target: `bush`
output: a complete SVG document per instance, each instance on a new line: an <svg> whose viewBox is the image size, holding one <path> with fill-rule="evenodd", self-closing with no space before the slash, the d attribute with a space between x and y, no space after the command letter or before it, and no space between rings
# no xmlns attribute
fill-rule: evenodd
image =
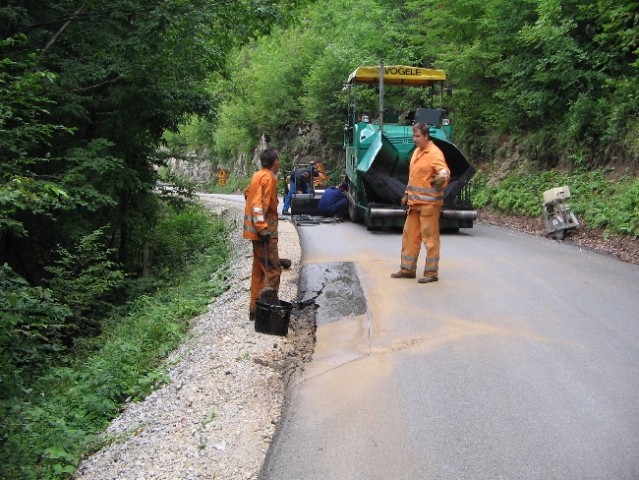
<svg viewBox="0 0 639 480"><path fill-rule="evenodd" d="M93 335L99 333L99 318L108 314L113 307L108 301L108 296L124 283L124 274L110 257L114 250L104 248L103 228L81 238L72 253L62 247L58 249L59 258L52 267L46 269L53 275L50 283L50 287L56 297L64 304L70 308L72 314L66 321L65 334L70 337Z"/></svg>
<svg viewBox="0 0 639 480"><path fill-rule="evenodd" d="M159 217L158 223L149 240L149 269L152 275L165 279L170 279L195 257L202 254L213 246L219 244L226 234L225 229L210 225L210 215L202 206L193 205L183 210L177 210L166 207Z"/></svg>
<svg viewBox="0 0 639 480"><path fill-rule="evenodd" d="M2 321L0 328L0 401L9 398L22 388L26 388L31 378L35 376L63 350L61 342L61 331L66 319L70 314L70 309L56 300L49 289L31 286L5 264L0 267L0 317ZM0 427L0 442L2 438L2 432Z"/></svg>
<svg viewBox="0 0 639 480"><path fill-rule="evenodd" d="M627 176L615 181L610 180L611 171L603 169L591 171L581 170L570 174L554 170L528 172L523 169L509 173L502 181L494 183L489 182L489 174L485 170L477 174L473 180L474 203L477 208L493 208L504 213L534 217L541 215L541 204L543 191L568 184L571 191L571 197L568 202L573 211L581 222L593 228L602 228L609 232L624 235L639 236L639 178Z"/></svg>
<svg viewBox="0 0 639 480"><path fill-rule="evenodd" d="M49 291L30 287L4 266L0 271L0 311L3 315L18 306L17 313L11 319L16 329L0 328L0 360L10 371L2 370L0 405L0 479L70 479L82 456L100 447L98 434L118 413L127 399L140 400L169 380L163 364L168 354L178 346L187 330L190 318L205 312L212 298L228 288L224 266L228 259L227 228L222 220L213 221L199 206L176 212L167 210L153 238L161 238L168 253L160 258L170 261L170 269L157 264L158 270L173 273L162 282L154 281L156 290L131 301L123 317L100 318L101 335L78 343L90 347L73 349L73 355L61 356L55 342L46 342L42 337L53 339L71 310L53 301ZM27 378L28 369L13 369L7 358L15 365L27 365L27 360L37 366L37 372ZM76 293L68 298L79 299L78 305L83 305L86 300ZM12 381L12 389L4 388Z"/></svg>

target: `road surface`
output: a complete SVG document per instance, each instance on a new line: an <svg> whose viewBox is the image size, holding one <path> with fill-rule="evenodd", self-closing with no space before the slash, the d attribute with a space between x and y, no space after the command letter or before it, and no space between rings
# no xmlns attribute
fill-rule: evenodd
<svg viewBox="0 0 639 480"><path fill-rule="evenodd" d="M262 471L262 480L475 479L638 479L639 471L639 267L560 242L483 225L442 238L440 282L420 285L413 279L390 279L390 273L398 270L402 235L396 232L370 232L360 225L342 223L299 227L304 263L300 288L307 297L317 297L317 341L313 359L291 390L283 420ZM423 250L418 269L423 268Z"/></svg>

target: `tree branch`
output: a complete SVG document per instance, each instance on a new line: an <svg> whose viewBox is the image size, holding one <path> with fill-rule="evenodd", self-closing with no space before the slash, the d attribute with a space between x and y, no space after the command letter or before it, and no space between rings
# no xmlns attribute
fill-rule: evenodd
<svg viewBox="0 0 639 480"><path fill-rule="evenodd" d="M63 32L71 23L73 21L84 11L85 5L84 1L75 13L69 18L49 41L41 53L43 54L56 42L59 37Z"/></svg>
<svg viewBox="0 0 639 480"><path fill-rule="evenodd" d="M107 79L99 83L83 87L80 87L70 90L72 92L83 92L87 91L104 86L121 80L123 78L119 76L117 76L117 77L109 79Z"/></svg>

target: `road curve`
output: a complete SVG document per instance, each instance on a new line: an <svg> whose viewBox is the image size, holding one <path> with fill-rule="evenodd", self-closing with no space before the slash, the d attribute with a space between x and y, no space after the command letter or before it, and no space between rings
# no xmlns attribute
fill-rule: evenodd
<svg viewBox="0 0 639 480"><path fill-rule="evenodd" d="M300 290L317 297L317 342L313 359L291 390L283 421L261 472L263 480L474 479L638 479L639 473L639 268L611 258L559 242L483 225L443 238L439 282L425 285L412 280L388 278L398 268L401 237L397 232L372 232L349 222L298 227L303 249L303 263Z"/></svg>

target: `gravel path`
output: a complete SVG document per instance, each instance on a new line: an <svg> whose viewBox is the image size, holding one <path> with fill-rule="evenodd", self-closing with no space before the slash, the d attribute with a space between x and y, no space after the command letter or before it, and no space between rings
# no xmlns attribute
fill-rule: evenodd
<svg viewBox="0 0 639 480"><path fill-rule="evenodd" d="M209 306L209 312L193 320L188 339L166 360L171 381L141 402L129 405L104 433L109 445L83 461L75 478L83 480L101 480L256 479L280 418L287 382L311 355L314 341L314 328L301 313L294 310L288 337L279 337L256 333L252 322L248 321L248 303L252 254L249 241L242 239L243 205L203 196L203 202L234 225L231 240L234 254L229 274L230 289ZM280 221L280 257L292 259L291 269L283 270L279 297L288 301L297 301L297 287L301 258L299 238L294 226L288 221Z"/></svg>

